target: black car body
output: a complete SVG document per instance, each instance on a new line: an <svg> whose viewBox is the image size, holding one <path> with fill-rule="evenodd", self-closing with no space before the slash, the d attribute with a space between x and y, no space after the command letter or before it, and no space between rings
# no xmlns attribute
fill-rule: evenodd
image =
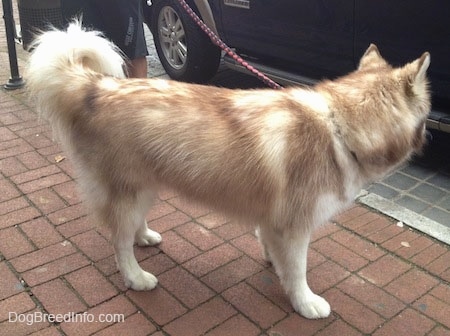
<svg viewBox="0 0 450 336"><path fill-rule="evenodd" d="M376 44L385 58L393 65L403 64L416 58L426 51L431 53L431 66L428 73L430 78L433 95L433 108L427 126L450 133L450 2L443 0L426 1L422 0L313 0L187 0L188 4L227 45L271 77L283 83L312 83L323 78L331 78L345 74L355 69L361 56L370 43ZM164 67L172 78L187 81L204 81L212 77L217 69L220 53L205 34L195 25L178 0L153 0L151 6L145 8L145 18L151 28L158 53ZM171 54L166 50L183 44L182 49L184 64L171 64ZM174 15L175 24L184 27L180 32L175 31L168 35L168 15ZM243 68L232 59L225 56L225 64L236 69ZM164 42L173 36L175 40L171 45Z"/></svg>

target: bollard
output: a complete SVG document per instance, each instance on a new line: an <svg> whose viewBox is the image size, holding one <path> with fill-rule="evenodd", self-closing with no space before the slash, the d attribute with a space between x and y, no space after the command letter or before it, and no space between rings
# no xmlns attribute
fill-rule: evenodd
<svg viewBox="0 0 450 336"><path fill-rule="evenodd" d="M3 9L5 25L7 41L8 52L10 67L11 76L7 83L3 85L5 89L10 90L17 89L23 87L24 83L22 78L19 73L16 48L15 43L15 27L13 15L12 0L2 0Z"/></svg>

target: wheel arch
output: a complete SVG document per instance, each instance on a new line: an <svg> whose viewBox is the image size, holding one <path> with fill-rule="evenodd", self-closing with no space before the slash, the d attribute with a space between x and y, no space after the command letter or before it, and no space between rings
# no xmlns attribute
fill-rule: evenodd
<svg viewBox="0 0 450 336"><path fill-rule="evenodd" d="M200 16L206 25L217 35L218 35L217 29L215 23L214 17L210 6L207 0L194 0L196 6L200 14Z"/></svg>
<svg viewBox="0 0 450 336"><path fill-rule="evenodd" d="M217 35L218 34L213 14L210 6L207 0L185 0L189 6L193 9L210 29ZM147 25L151 29L152 6L147 6L147 0L143 0L144 16L144 20ZM153 0L152 3L163 1L164 0Z"/></svg>

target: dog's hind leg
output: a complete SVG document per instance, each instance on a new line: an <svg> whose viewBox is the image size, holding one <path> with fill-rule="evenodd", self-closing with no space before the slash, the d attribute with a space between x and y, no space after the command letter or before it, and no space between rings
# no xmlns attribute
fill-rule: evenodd
<svg viewBox="0 0 450 336"><path fill-rule="evenodd" d="M255 230L255 234L261 246L262 254L263 254L263 258L266 262L271 263L272 263L268 248L266 244L263 240L262 238L262 234L260 233L260 229L258 226Z"/></svg>
<svg viewBox="0 0 450 336"><path fill-rule="evenodd" d="M154 243L158 240L160 241L160 236L155 232L148 229L145 223L145 215L148 208L139 198L134 198L130 200L121 197L121 199L114 202L109 210L112 215L109 219L114 222L110 223L113 230L112 238L115 251L116 260L118 268L124 279L125 286L139 291L153 289L157 284L157 280L155 276L143 270L139 265L135 257L133 247L135 239L139 238L138 242L147 245Z"/></svg>
<svg viewBox="0 0 450 336"><path fill-rule="evenodd" d="M152 246L160 243L162 239L161 235L158 232L151 230L148 226L144 216L144 219L139 227L136 232L135 237L135 241L138 246ZM154 195L151 191L142 193L139 199L140 206L145 216L145 214L148 210L154 199Z"/></svg>
<svg viewBox="0 0 450 336"><path fill-rule="evenodd" d="M280 231L261 226L260 231L260 238L268 250L271 260L280 279L282 285L289 296L292 304L295 310L306 318L315 319L328 317L330 313L330 306L326 300L312 292L308 285L306 276L307 266L307 253L310 237L309 232L299 233L293 233L288 230Z"/></svg>
<svg viewBox="0 0 450 336"><path fill-rule="evenodd" d="M160 243L162 239L160 234L159 233L148 228L146 220L144 220L141 225L138 229L135 235L135 241L138 246L152 246Z"/></svg>

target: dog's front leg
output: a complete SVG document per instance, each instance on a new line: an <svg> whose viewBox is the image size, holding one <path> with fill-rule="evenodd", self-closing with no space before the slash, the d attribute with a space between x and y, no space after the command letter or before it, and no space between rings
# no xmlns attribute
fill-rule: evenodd
<svg viewBox="0 0 450 336"><path fill-rule="evenodd" d="M310 319L324 318L329 316L330 312L330 306L326 300L312 292L308 285L306 276L307 266L307 251L310 239L310 232L294 233L289 230L276 230L265 227L260 227L260 238L265 246L283 287L289 296L294 309L303 316Z"/></svg>

